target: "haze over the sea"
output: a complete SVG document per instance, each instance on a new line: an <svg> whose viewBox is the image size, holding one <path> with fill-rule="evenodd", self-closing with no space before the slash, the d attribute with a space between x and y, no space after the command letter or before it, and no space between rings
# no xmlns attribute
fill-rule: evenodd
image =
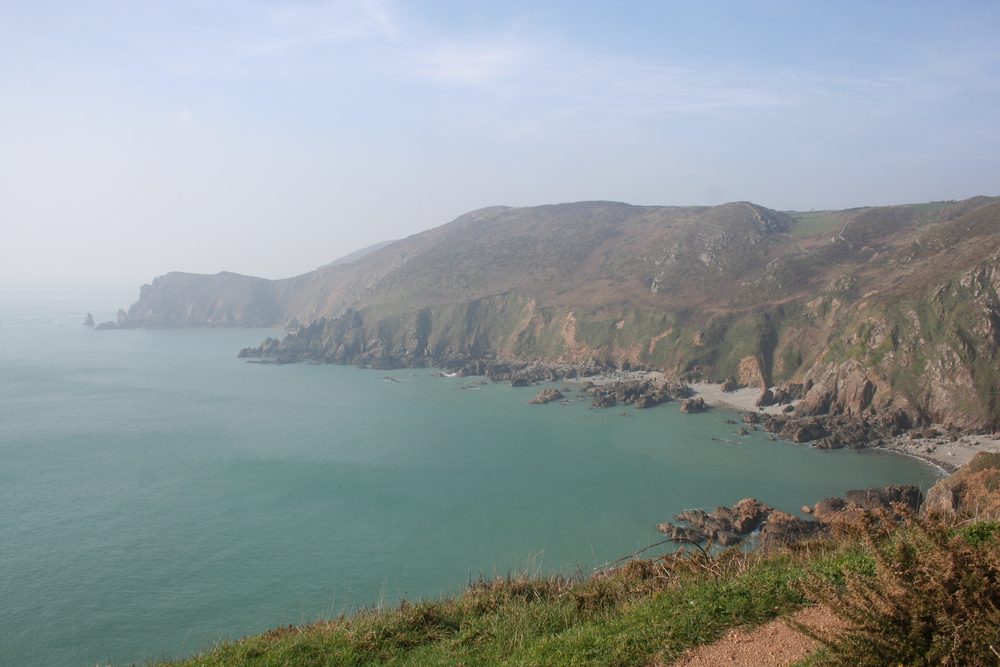
<svg viewBox="0 0 1000 667"><path fill-rule="evenodd" d="M518 206L600 199L650 205L696 205L748 200L776 210L837 208L957 199L994 192L1000 179L998 3L986 2L536 2L256 1L186 0L164 2L44 0L0 3L0 287L110 285L132 289L168 271L235 272L271 278L298 275L357 249L436 226L470 210L497 204Z"/></svg>

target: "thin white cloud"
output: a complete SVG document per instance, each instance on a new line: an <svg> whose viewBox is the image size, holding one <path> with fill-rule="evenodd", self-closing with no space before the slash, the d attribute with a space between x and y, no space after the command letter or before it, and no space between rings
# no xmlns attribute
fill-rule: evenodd
<svg viewBox="0 0 1000 667"><path fill-rule="evenodd" d="M526 54L524 49L514 44L504 43L509 40L502 39L494 43L472 42L456 42L452 41L435 44L417 51L412 57L420 75L435 82L481 86L505 77L518 74L521 67L526 64Z"/></svg>

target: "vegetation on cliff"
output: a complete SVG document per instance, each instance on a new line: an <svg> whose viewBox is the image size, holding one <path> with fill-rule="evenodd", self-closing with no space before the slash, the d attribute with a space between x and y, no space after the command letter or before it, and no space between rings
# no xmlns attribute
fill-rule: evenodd
<svg viewBox="0 0 1000 667"><path fill-rule="evenodd" d="M352 262L330 265L296 278L271 282L228 274L202 277L170 273L149 285L117 326L286 326L290 332L281 342L244 350L242 354L388 367L434 365L457 368L475 359L533 360L662 370L674 378L719 380L732 375L742 384L763 387L789 382L814 382L808 410L864 418L901 409L916 423L936 422L971 430L1000 426L1000 295L1000 201L978 197L963 201L787 215L745 202L713 207L642 207L606 201L526 208L495 207L472 212L448 224L377 249Z"/></svg>
<svg viewBox="0 0 1000 667"><path fill-rule="evenodd" d="M843 622L836 630L814 635L825 648L806 662L813 665L996 665L995 638L1000 630L1000 542L997 538L1000 524L989 522L962 523L943 519L920 519L910 514L899 522L884 515L841 527L838 535L767 553L732 549L713 553L694 549L645 560L635 560L588 578L514 576L474 583L457 598L401 604L391 609L367 609L356 615L299 627L290 626L222 645L178 664L190 667L226 666L505 665L658 665L671 663L691 647L714 641L732 627L761 624L807 603L827 605Z"/></svg>

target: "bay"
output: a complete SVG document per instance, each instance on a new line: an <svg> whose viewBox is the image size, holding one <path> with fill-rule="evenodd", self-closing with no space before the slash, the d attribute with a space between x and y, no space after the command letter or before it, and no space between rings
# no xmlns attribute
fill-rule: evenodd
<svg viewBox="0 0 1000 667"><path fill-rule="evenodd" d="M819 451L755 434L739 438L725 410L682 416L675 403L650 409L590 409L589 400L537 406L524 403L546 385L521 389L502 384L470 385L473 378L431 378L432 369L383 372L335 366L247 364L234 354L276 332L272 330L95 331L80 325L84 311L68 301L6 301L0 315L0 665L130 664L191 654L220 640L355 610L359 606L454 593L475 577L529 570L540 573L585 571L661 539L653 526L688 508L711 508L753 496L787 512L854 488L910 483L929 488L937 472L920 461L882 452Z"/></svg>

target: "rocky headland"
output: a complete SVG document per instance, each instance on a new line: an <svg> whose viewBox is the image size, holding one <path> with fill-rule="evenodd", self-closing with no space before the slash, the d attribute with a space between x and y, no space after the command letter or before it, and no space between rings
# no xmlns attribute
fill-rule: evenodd
<svg viewBox="0 0 1000 667"><path fill-rule="evenodd" d="M765 550L829 535L840 524L852 524L869 517L876 521L885 516L898 520L907 514L964 519L995 517L1000 509L1000 499L994 491L1000 480L1000 453L979 452L960 470L946 479L941 479L924 495L916 486L902 485L847 491L844 496L819 500L813 507L802 507L802 512L812 517L805 519L777 510L753 498L744 499L730 507L718 507L709 513L699 509L687 510L676 516L673 522L660 523L656 528L671 541L696 544L709 542L721 546L733 546L747 540Z"/></svg>
<svg viewBox="0 0 1000 667"><path fill-rule="evenodd" d="M258 326L283 327L287 333L239 351L239 356L258 363L337 363L380 369L435 366L462 375L516 383L585 381L594 408L625 404L643 408L678 400L687 413L724 403L746 411L742 429L765 429L776 437L821 448L879 446L932 460L950 472L978 448L993 448L1000 415L1000 197L974 197L967 200L808 213L781 212L743 201L712 207L643 207L613 202L587 202L522 208L493 207L469 213L447 224L293 278L274 281L223 272L212 276L170 273L143 287L138 302L96 328Z"/></svg>

